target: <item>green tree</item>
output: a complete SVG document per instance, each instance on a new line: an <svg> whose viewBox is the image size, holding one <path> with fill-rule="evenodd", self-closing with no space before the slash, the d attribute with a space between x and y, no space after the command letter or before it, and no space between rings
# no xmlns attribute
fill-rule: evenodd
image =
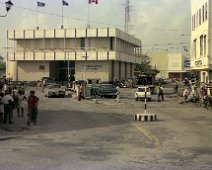
<svg viewBox="0 0 212 170"><path fill-rule="evenodd" d="M0 72L6 72L6 63L4 62L0 62Z"/></svg>
<svg viewBox="0 0 212 170"><path fill-rule="evenodd" d="M154 68L150 65L150 61L143 61L139 64L136 64L134 71L135 71L135 76L138 77L143 74L147 75L145 76L149 76L151 77L156 76L159 72L160 74L160 71Z"/></svg>

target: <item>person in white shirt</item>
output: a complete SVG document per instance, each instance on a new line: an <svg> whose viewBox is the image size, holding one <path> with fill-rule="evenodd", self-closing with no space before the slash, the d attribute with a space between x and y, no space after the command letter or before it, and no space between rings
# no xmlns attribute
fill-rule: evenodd
<svg viewBox="0 0 212 170"><path fill-rule="evenodd" d="M23 91L21 90L19 90L17 96L17 103L18 101L17 105L17 109L18 117L20 117L20 109L21 111L21 116L24 117L24 102L28 100L27 99L23 93Z"/></svg>
<svg viewBox="0 0 212 170"><path fill-rule="evenodd" d="M12 121L12 115L13 111L12 113L13 107L13 103L14 101L12 97L10 92L6 92L6 94L2 99L2 103L4 106L4 118L3 123L5 123L6 125L7 121L8 120L9 120L9 124L10 124L14 123Z"/></svg>

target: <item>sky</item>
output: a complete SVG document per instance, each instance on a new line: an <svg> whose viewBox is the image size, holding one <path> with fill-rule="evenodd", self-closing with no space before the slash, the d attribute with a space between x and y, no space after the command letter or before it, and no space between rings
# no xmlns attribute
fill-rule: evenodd
<svg viewBox="0 0 212 170"><path fill-rule="evenodd" d="M130 0L130 34L142 40L143 52L144 53L151 49L157 49L181 52L184 45L189 49L190 33L190 0ZM6 17L0 17L0 55L5 53L6 41L6 36L7 30L35 29L38 23L40 29L60 29L62 22L62 0L37 0L45 3L46 7L37 7L36 0L11 0L14 5L11 9ZM64 24L64 28L86 28L89 19L91 28L104 27L116 27L124 31L125 13L125 8L126 0L98 0L98 4L92 4L88 5L88 0L66 0L69 4L69 6L63 6ZM4 3L7 0L0 0L0 15L4 15L6 12Z"/></svg>

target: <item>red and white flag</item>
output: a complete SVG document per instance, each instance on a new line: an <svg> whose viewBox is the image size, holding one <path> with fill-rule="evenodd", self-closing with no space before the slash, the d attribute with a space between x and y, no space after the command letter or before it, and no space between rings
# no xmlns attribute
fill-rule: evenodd
<svg viewBox="0 0 212 170"><path fill-rule="evenodd" d="M88 0L89 2L89 4L98 4L98 0Z"/></svg>

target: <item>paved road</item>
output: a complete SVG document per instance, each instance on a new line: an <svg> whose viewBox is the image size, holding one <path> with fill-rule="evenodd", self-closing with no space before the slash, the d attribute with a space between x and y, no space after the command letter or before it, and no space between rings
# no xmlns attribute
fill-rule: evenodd
<svg viewBox="0 0 212 170"><path fill-rule="evenodd" d="M39 108L39 117L37 126L26 127L26 115L23 119L16 117L16 112L14 112L15 125L0 125L0 169L5 170L38 170L42 169L49 170L119 170L162 169L212 169L212 137L211 133L212 127L211 123L212 119L212 110L206 110L191 103L187 104L178 104L184 99L171 95L167 95L164 102L156 102L156 96L153 96L153 101L148 103L146 112L158 114L158 122L137 122L132 119L134 114L144 112L144 103L141 101L135 101L133 97L135 89L121 89L121 98L120 103L116 103L113 99L99 99L99 104L95 104L92 100L87 99L80 102L74 96L71 98L45 98L38 87L36 90L40 99ZM165 89L167 93L171 93L172 89Z"/></svg>

